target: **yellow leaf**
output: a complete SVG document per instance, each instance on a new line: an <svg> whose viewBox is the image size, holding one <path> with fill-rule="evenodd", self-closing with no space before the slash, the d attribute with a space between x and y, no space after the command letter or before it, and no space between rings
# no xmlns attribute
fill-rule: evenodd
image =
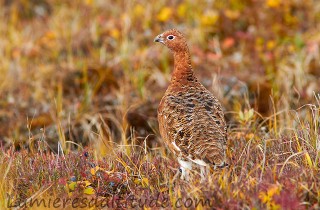
<svg viewBox="0 0 320 210"><path fill-rule="evenodd" d="M295 48L291 43L288 47L288 51L291 53L293 53L295 50Z"/></svg>
<svg viewBox="0 0 320 210"><path fill-rule="evenodd" d="M137 4L134 8L133 11L134 15L138 17L143 15L145 10L145 9L141 4Z"/></svg>
<svg viewBox="0 0 320 210"><path fill-rule="evenodd" d="M239 198L242 200L246 199L245 198L245 194L243 192L239 192Z"/></svg>
<svg viewBox="0 0 320 210"><path fill-rule="evenodd" d="M160 189L160 192L164 192L170 190L166 187L164 187Z"/></svg>
<svg viewBox="0 0 320 210"><path fill-rule="evenodd" d="M246 135L246 139L249 140L253 139L254 138L254 134L252 133L250 133Z"/></svg>
<svg viewBox="0 0 320 210"><path fill-rule="evenodd" d="M268 195L266 195L268 194L264 192L260 192L258 196L260 199L262 203L266 203L270 202L270 199Z"/></svg>
<svg viewBox="0 0 320 210"><path fill-rule="evenodd" d="M278 186L274 186L269 189L268 190L268 195L271 197L276 194L278 194L279 190Z"/></svg>
<svg viewBox="0 0 320 210"><path fill-rule="evenodd" d="M309 166L309 167L313 167L313 164L309 154L307 153L305 153L305 157L307 162Z"/></svg>
<svg viewBox="0 0 320 210"><path fill-rule="evenodd" d="M94 175L100 170L104 170L98 166L94 166L96 167L90 169L90 173L93 175Z"/></svg>
<svg viewBox="0 0 320 210"><path fill-rule="evenodd" d="M219 17L219 15L216 11L212 10L208 11L201 17L201 23L205 26L210 26L214 25L217 21Z"/></svg>
<svg viewBox="0 0 320 210"><path fill-rule="evenodd" d="M149 182L148 178L143 178L142 181L142 186L145 187L149 186Z"/></svg>
<svg viewBox="0 0 320 210"><path fill-rule="evenodd" d="M120 35L120 33L118 29L112 29L110 33L111 34L111 38L112 37L115 39L119 39Z"/></svg>
<svg viewBox="0 0 320 210"><path fill-rule="evenodd" d="M83 192L85 194L90 195L95 194L95 190L91 187L87 187Z"/></svg>
<svg viewBox="0 0 320 210"><path fill-rule="evenodd" d="M69 189L73 191L75 188L77 184L76 182L71 182L68 186Z"/></svg>
<svg viewBox="0 0 320 210"><path fill-rule="evenodd" d="M46 38L52 40L56 38L57 37L55 32L51 31L48 31L45 35Z"/></svg>
<svg viewBox="0 0 320 210"><path fill-rule="evenodd" d="M94 0L85 0L85 4L88 5L92 5L93 1Z"/></svg>
<svg viewBox="0 0 320 210"><path fill-rule="evenodd" d="M94 175L96 174L96 172L95 168L91 168L90 171L91 174Z"/></svg>
<svg viewBox="0 0 320 210"><path fill-rule="evenodd" d="M275 45L276 45L275 41L271 40L267 42L267 49L270 50L274 49Z"/></svg>
<svg viewBox="0 0 320 210"><path fill-rule="evenodd" d="M289 24L293 24L297 23L298 20L296 16L292 15L289 13L285 13L284 18L286 23Z"/></svg>
<svg viewBox="0 0 320 210"><path fill-rule="evenodd" d="M229 18L230 19L234 20L238 18L240 16L240 12L239 11L231 10L228 9L224 11L225 16Z"/></svg>
<svg viewBox="0 0 320 210"><path fill-rule="evenodd" d="M157 19L162 22L165 22L171 17L172 13L172 9L169 7L166 7L162 8L157 16Z"/></svg>
<svg viewBox="0 0 320 210"><path fill-rule="evenodd" d="M251 108L248 112L248 119L251 119L252 118L254 114L254 110Z"/></svg>
<svg viewBox="0 0 320 210"><path fill-rule="evenodd" d="M255 43L256 45L261 46L264 44L264 39L262 37L258 37L257 39L256 37Z"/></svg>
<svg viewBox="0 0 320 210"><path fill-rule="evenodd" d="M268 189L267 193L269 197L271 197L275 195L275 194L279 194L280 190L280 188L276 185L272 186L272 187Z"/></svg>
<svg viewBox="0 0 320 210"><path fill-rule="evenodd" d="M92 184L88 181L84 181L85 185L86 188L88 186Z"/></svg>
<svg viewBox="0 0 320 210"><path fill-rule="evenodd" d="M271 8L275 8L280 6L281 2L281 0L267 0L266 5Z"/></svg>
<svg viewBox="0 0 320 210"><path fill-rule="evenodd" d="M187 10L188 7L186 3L182 3L178 6L177 13L179 17L185 17Z"/></svg>
<svg viewBox="0 0 320 210"><path fill-rule="evenodd" d="M272 210L276 210L281 209L281 206L277 204L276 205L273 201L271 204L271 208Z"/></svg>
<svg viewBox="0 0 320 210"><path fill-rule="evenodd" d="M239 111L239 118L242 122L244 119L244 113L241 111Z"/></svg>
<svg viewBox="0 0 320 210"><path fill-rule="evenodd" d="M138 185L139 184L142 182L138 179L134 179L134 183Z"/></svg>

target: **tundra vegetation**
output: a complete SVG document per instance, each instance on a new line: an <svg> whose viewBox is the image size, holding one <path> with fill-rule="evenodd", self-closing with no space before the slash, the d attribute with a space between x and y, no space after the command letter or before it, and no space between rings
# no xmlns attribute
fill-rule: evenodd
<svg viewBox="0 0 320 210"><path fill-rule="evenodd" d="M188 207L196 209L218 208L223 209L320 209L320 94L320 2L315 0L298 1L292 0L244 0L174 1L162 0L156 1L138 0L132 1L90 0L73 1L51 0L0 0L0 141L1 145L0 162L0 209L12 206L34 209L46 207L55 208L92 207L99 209L104 206L124 208L129 207ZM173 180L179 165L165 147L160 137L157 122L157 106L168 85L173 64L172 56L169 51L153 43L153 37L169 28L178 28L187 37L195 73L199 79L222 102L228 126L228 168L212 171L203 183L197 173L191 181Z"/></svg>

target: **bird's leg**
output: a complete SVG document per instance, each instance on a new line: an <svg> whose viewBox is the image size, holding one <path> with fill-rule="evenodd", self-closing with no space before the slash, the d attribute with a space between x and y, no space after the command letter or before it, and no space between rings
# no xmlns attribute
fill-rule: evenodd
<svg viewBox="0 0 320 210"><path fill-rule="evenodd" d="M173 182L174 183L181 172L182 172L180 168L179 167L179 171L178 169L175 175L174 175L172 183Z"/></svg>
<svg viewBox="0 0 320 210"><path fill-rule="evenodd" d="M180 179L183 179L183 181L186 177L186 169L184 167L180 167L179 170L181 174Z"/></svg>
<svg viewBox="0 0 320 210"><path fill-rule="evenodd" d="M208 177L210 170L209 166L200 166L200 170L201 182L205 181L205 177Z"/></svg>
<svg viewBox="0 0 320 210"><path fill-rule="evenodd" d="M182 175L181 174L181 179L184 179L186 181L190 181L190 170L192 169L181 167Z"/></svg>
<svg viewBox="0 0 320 210"><path fill-rule="evenodd" d="M201 182L203 182L205 180L206 166L200 166L200 170Z"/></svg>
<svg viewBox="0 0 320 210"><path fill-rule="evenodd" d="M181 176L180 178L185 180L188 181L189 179L189 170L192 170L192 162L190 161L183 160L180 158L178 158L178 163L179 161L180 167Z"/></svg>

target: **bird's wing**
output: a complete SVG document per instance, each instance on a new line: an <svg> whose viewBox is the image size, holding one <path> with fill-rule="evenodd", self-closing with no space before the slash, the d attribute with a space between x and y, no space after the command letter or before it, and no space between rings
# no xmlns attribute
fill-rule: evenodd
<svg viewBox="0 0 320 210"><path fill-rule="evenodd" d="M160 131L162 136L169 147L174 153L178 152L183 156L194 161L200 160L212 164L221 164L224 160L224 153L226 145L226 125L221 106L216 98L206 89L201 85L197 88L192 87L184 92L178 92L166 95L160 104L159 111L159 117Z"/></svg>

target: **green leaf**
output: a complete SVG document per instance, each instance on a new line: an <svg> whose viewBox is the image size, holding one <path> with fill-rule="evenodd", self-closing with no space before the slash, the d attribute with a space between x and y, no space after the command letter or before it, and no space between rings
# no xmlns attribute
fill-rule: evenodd
<svg viewBox="0 0 320 210"><path fill-rule="evenodd" d="M239 111L239 118L242 122L244 119L244 115L242 111Z"/></svg>
<svg viewBox="0 0 320 210"><path fill-rule="evenodd" d="M90 195L95 194L95 190L91 187L87 187L83 192L85 194Z"/></svg>
<svg viewBox="0 0 320 210"><path fill-rule="evenodd" d="M76 182L71 182L68 186L69 189L73 191L73 189L74 191L77 184Z"/></svg>

